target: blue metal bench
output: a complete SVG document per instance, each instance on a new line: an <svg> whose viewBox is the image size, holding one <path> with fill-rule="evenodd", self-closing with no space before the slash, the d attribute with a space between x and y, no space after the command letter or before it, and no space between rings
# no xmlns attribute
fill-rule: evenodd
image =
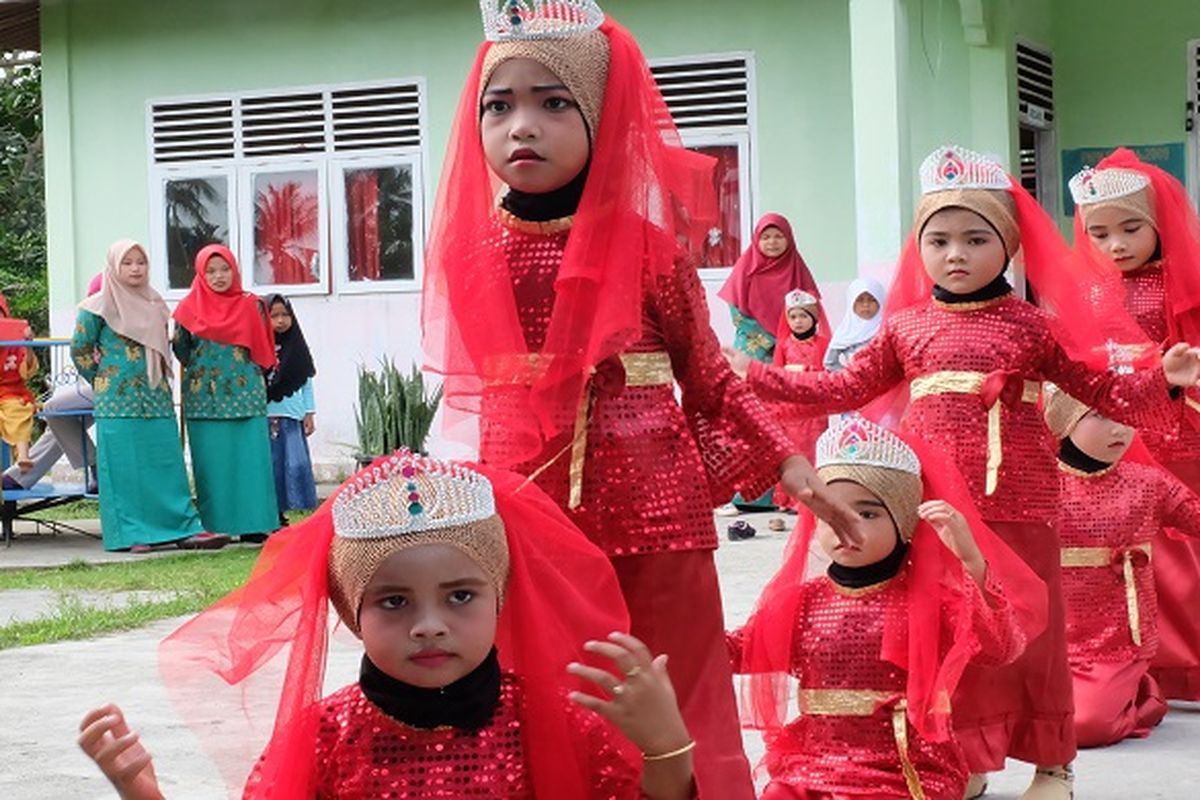
<svg viewBox="0 0 1200 800"><path fill-rule="evenodd" d="M95 534L65 522L29 518L29 514L84 499L97 499L100 495L87 492L86 470L84 482L67 484L57 483L48 486L40 483L27 490L6 490L0 482L0 528L5 546L10 548L14 532L14 522L19 519L35 522L40 529L44 527L55 533L66 530L94 537ZM69 355L69 338L47 338L28 340L0 340L0 347L30 347L44 349L49 358L42 362L49 365L48 378L50 392L62 385L81 381ZM61 412L38 411L36 417L43 419L54 417L89 417L92 412L80 410ZM0 471L6 470L12 463L12 448L5 443L0 443ZM87 456L94 448L85 426L81 426L81 450Z"/></svg>

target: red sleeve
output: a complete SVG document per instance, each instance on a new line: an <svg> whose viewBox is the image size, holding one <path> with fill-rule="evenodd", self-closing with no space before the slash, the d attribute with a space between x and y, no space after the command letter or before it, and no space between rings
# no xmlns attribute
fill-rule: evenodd
<svg viewBox="0 0 1200 800"><path fill-rule="evenodd" d="M718 340L710 325L707 302L696 271L686 260L678 259L671 275L662 277L657 284L656 309L674 374L682 394L682 407L701 453L714 503L724 503L738 491L749 497L759 496L778 481L782 461L798 452L786 433L745 383L735 376L721 352Z"/></svg>
<svg viewBox="0 0 1200 800"><path fill-rule="evenodd" d="M1049 349L1042 367L1044 376L1055 383L1081 402L1095 409L1105 416L1140 429L1171 432L1178 423L1179 408L1169 395L1169 386L1161 369L1156 367L1142 370L1131 374L1120 374L1095 370L1070 358L1058 342L1047 332Z"/></svg>
<svg viewBox="0 0 1200 800"><path fill-rule="evenodd" d="M1163 526L1177 531L1187 536L1200 538L1200 498L1182 482L1162 468L1161 473L1163 479L1163 495L1160 508L1161 520Z"/></svg>
<svg viewBox="0 0 1200 800"><path fill-rule="evenodd" d="M984 586L980 587L969 577L964 580L965 592L963 609L970 615L970 628L978 643L978 649L971 662L991 667L1010 663L1024 651L1027 642L1001 582L994 577L990 568L986 573Z"/></svg>
<svg viewBox="0 0 1200 800"><path fill-rule="evenodd" d="M804 406L804 412L811 416L841 412L860 408L904 379L903 367L895 351L890 326L886 323L870 342L856 353L845 369L835 372L811 371L790 371L753 361L749 370L748 381L754 392L766 400Z"/></svg>

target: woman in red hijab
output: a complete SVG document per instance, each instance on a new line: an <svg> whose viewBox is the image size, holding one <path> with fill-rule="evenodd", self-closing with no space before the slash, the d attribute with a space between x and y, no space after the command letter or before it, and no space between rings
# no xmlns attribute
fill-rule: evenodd
<svg viewBox="0 0 1200 800"><path fill-rule="evenodd" d="M266 412L266 393L263 372L276 364L272 329L261 301L254 295L243 291L236 259L228 247L209 244L197 254L192 288L173 314L176 324L173 349L184 369L181 391L200 514L206 530L240 536L243 541L264 541L266 534L276 529L278 521Z"/></svg>
<svg viewBox="0 0 1200 800"><path fill-rule="evenodd" d="M800 289L820 300L820 291L804 260L797 249L791 226L784 216L769 212L761 218L755 228L752 242L736 263L728 279L717 295L729 304L735 327L734 347L759 361L771 362L776 340L774 332L784 311L784 298L791 290ZM818 327L826 332L829 328L822 309Z"/></svg>

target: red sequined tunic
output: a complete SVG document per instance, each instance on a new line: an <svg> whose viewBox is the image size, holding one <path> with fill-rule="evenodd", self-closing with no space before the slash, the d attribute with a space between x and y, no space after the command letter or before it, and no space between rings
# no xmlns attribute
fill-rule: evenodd
<svg viewBox="0 0 1200 800"><path fill-rule="evenodd" d="M791 403L774 403L769 406L803 455L811 459L815 450L815 441L828 426L825 417L808 415ZM823 370L823 354L820 342L815 336L801 341L789 335L776 340L776 353L781 355L784 370L795 372Z"/></svg>
<svg viewBox="0 0 1200 800"><path fill-rule="evenodd" d="M1178 480L1159 467L1123 461L1102 472L1087 474L1061 464L1062 508L1059 527L1063 552L1062 586L1067 610L1068 653L1073 663L1124 662L1150 658L1158 646L1156 593L1151 564L1153 543L1162 527L1171 527L1200 538L1200 499ZM1124 567L1127 552L1130 557L1138 608L1140 646L1133 642ZM1108 564L1071 565L1097 560L1098 549L1110 550Z"/></svg>
<svg viewBox="0 0 1200 800"><path fill-rule="evenodd" d="M841 796L911 798L898 749L892 711L905 692L907 672L880 657L886 624L902 624L908 613L906 571L889 581L862 589L845 589L823 576L806 582L801 595L794 630L791 673L798 681L800 715L785 727L781 735L768 743L765 764L773 782ZM969 610L980 649L973 660L997 665L1009 661L1025 646L1012 610L1000 587L989 578L985 595L970 579L960 608ZM955 741L931 742L907 724L908 755L928 800L961 800L968 775L967 765ZM870 716L833 713L839 704L853 701L851 693L865 690L885 695ZM732 662L737 673L746 627L729 636ZM948 632L957 628L954 612L946 608L942 623Z"/></svg>
<svg viewBox="0 0 1200 800"><path fill-rule="evenodd" d="M583 464L581 506L569 510L574 412L539 456L513 468L531 475L557 455L557 459L535 477L538 485L563 507L576 525L609 556L716 548L717 543L711 510L740 490L745 496L759 496L777 480L782 461L796 449L751 390L731 372L710 325L706 300L695 269L681 259L671 275L662 277L643 303L643 334L626 353L659 355L665 367L638 377L639 367L614 358L601 364L592 383L592 403ZM541 351L554 302L554 280L566 246L568 230L547 234L523 229L519 221L501 229L496 245L506 249L517 310L530 353ZM489 385L483 393L481 459L509 464L512 445L503 422L512 406L503 385ZM676 399L674 382L680 386L682 406Z"/></svg>
<svg viewBox="0 0 1200 800"><path fill-rule="evenodd" d="M1163 261L1148 264L1136 270L1122 273L1122 282L1126 292L1125 304L1127 309L1146 335L1164 350L1175 342L1170 341L1166 309L1166 290ZM1185 418L1169 432L1150 430L1140 432L1147 446L1161 463L1194 461L1200 457L1200 429ZM1194 416L1196 411L1183 411L1188 415Z"/></svg>
<svg viewBox="0 0 1200 800"><path fill-rule="evenodd" d="M387 716L366 698L357 682L324 699L315 755L319 800L377 800L382 797L409 800L456 800L463 798L486 800L533 800L522 744L521 694L516 678L506 674L502 682L500 701L490 724L474 733L450 728L423 730L409 727ZM595 714L568 702L572 729L590 742L589 752L594 756L588 778L589 800L637 800L642 797L640 772L625 760L611 737L615 735ZM257 772L253 773L247 785L247 792L256 784Z"/></svg>
<svg viewBox="0 0 1200 800"><path fill-rule="evenodd" d="M886 320L879 333L843 371L791 373L752 362L748 378L756 393L771 401L786 401L807 406L808 413L831 413L859 408L906 380L914 389L902 425L952 455L985 521L1046 522L1057 515L1058 485L1055 456L1038 405L1024 382L1052 381L1078 399L1109 417L1140 427L1170 428L1175 412L1162 370L1147 370L1130 376L1094 371L1070 359L1053 336L1043 310L1010 295L990 301L950 306L933 301L904 310ZM955 382L954 372L999 379L1001 461L995 493L988 495L985 489L989 443L988 407L980 391L928 388L919 397L916 388L923 380Z"/></svg>

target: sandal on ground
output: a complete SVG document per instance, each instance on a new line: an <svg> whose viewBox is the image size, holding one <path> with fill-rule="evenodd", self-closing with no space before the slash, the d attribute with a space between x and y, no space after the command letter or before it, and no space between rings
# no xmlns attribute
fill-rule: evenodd
<svg viewBox="0 0 1200 800"><path fill-rule="evenodd" d="M744 520L737 520L729 525L727 529L727 536L730 541L741 541L753 538L756 534L756 530L749 523Z"/></svg>
<svg viewBox="0 0 1200 800"><path fill-rule="evenodd" d="M775 532L782 532L786 530L786 524L783 518L777 517L769 519L767 526L770 531Z"/></svg>
<svg viewBox="0 0 1200 800"><path fill-rule="evenodd" d="M262 533L255 533L253 534L242 534L238 536L238 541L242 543L255 544L264 544L268 537L268 534Z"/></svg>
<svg viewBox="0 0 1200 800"><path fill-rule="evenodd" d="M1021 796L1021 800L1072 800L1074 796L1073 791L1074 774L1072 766L1069 764L1062 767L1045 768L1041 767L1037 768L1030 786Z"/></svg>
<svg viewBox="0 0 1200 800"><path fill-rule="evenodd" d="M733 503L727 503L715 509L715 515L723 517L730 517L737 516L741 513Z"/></svg>
<svg viewBox="0 0 1200 800"><path fill-rule="evenodd" d="M964 794L964 800L975 800L982 797L986 794L988 787L988 777L987 773L972 773L969 777Z"/></svg>
<svg viewBox="0 0 1200 800"><path fill-rule="evenodd" d="M177 542L177 548L187 550L212 550L221 549L232 541L231 537L225 534L203 532L188 537Z"/></svg>

